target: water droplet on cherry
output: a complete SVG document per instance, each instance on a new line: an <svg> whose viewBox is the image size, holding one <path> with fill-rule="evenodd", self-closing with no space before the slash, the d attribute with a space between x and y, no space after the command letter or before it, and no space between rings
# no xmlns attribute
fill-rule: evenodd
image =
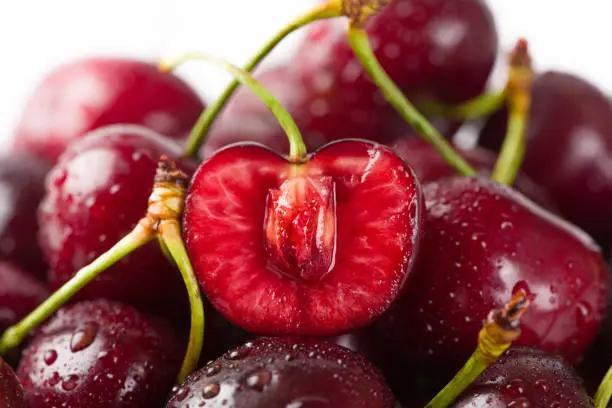
<svg viewBox="0 0 612 408"><path fill-rule="evenodd" d="M265 369L256 372L252 374L247 378L246 383L248 387L254 390L261 392L264 390L267 385L269 385L272 379L272 373Z"/></svg>
<svg viewBox="0 0 612 408"><path fill-rule="evenodd" d="M70 343L70 348L72 352L76 352L81 351L85 349L91 345L95 339L99 329L99 325L94 322L90 322L85 325L77 330L72 336Z"/></svg>

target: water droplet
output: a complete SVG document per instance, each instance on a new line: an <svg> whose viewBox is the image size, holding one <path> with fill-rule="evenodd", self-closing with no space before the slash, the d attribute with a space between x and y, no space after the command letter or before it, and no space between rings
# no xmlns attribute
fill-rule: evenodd
<svg viewBox="0 0 612 408"><path fill-rule="evenodd" d="M43 357L44 362L48 365L52 365L57 359L57 352L54 350L48 350L44 352Z"/></svg>
<svg viewBox="0 0 612 408"><path fill-rule="evenodd" d="M558 292L558 287L553 284L551 284L550 287L550 292L554 294Z"/></svg>
<svg viewBox="0 0 612 408"><path fill-rule="evenodd" d="M109 190L110 194L116 194L120 189L120 185L118 184L113 184L115 185L111 186Z"/></svg>
<svg viewBox="0 0 612 408"><path fill-rule="evenodd" d="M590 306L586 303L581 301L577 303L576 308L576 318L577 324L578 326L582 326L591 320L591 314L592 310Z"/></svg>
<svg viewBox="0 0 612 408"><path fill-rule="evenodd" d="M536 380L535 385L540 389L545 392L548 391L548 385L546 381L547 380L540 379L538 380Z"/></svg>
<svg viewBox="0 0 612 408"><path fill-rule="evenodd" d="M505 221L501 223L501 228L502 230L506 230L512 228L513 226L512 222L506 221Z"/></svg>
<svg viewBox="0 0 612 408"><path fill-rule="evenodd" d="M217 374L221 371L221 365L217 364L212 364L214 365L209 365L206 370L206 374L208 378Z"/></svg>
<svg viewBox="0 0 612 408"><path fill-rule="evenodd" d="M220 385L216 383L212 383L206 385L203 390L202 393L203 398L208 399L209 399L213 398L219 394L220 390Z"/></svg>
<svg viewBox="0 0 612 408"><path fill-rule="evenodd" d="M51 377L48 381L48 384L52 387L53 387L58 384L61 380L61 377L60 377L58 372L54 372Z"/></svg>
<svg viewBox="0 0 612 408"><path fill-rule="evenodd" d="M507 391L511 396L515 396L517 397L523 394L524 394L524 384L522 380L520 379L514 379L510 381L509 382L505 387Z"/></svg>
<svg viewBox="0 0 612 408"><path fill-rule="evenodd" d="M94 322L90 322L85 325L73 333L70 344L70 348L72 352L77 352L85 349L91 345L95 339L99 329L99 325Z"/></svg>
<svg viewBox="0 0 612 408"><path fill-rule="evenodd" d="M251 349L248 347L244 347L244 346L230 352L227 356L226 354L226 359L233 360L238 360L242 359L246 357L250 354Z"/></svg>
<svg viewBox="0 0 612 408"><path fill-rule="evenodd" d="M264 390L267 385L269 385L272 379L272 373L267 370L263 369L250 375L246 380L247 386L254 390L261 392Z"/></svg>
<svg viewBox="0 0 612 408"><path fill-rule="evenodd" d="M78 383L78 377L75 375L71 375L65 379L62 383L62 388L66 391L71 391L75 389L77 387Z"/></svg>
<svg viewBox="0 0 612 408"><path fill-rule="evenodd" d="M175 395L175 398L177 402L181 402L185 400L188 397L190 389L188 387L184 388L179 388Z"/></svg>
<svg viewBox="0 0 612 408"><path fill-rule="evenodd" d="M524 397L522 397L517 399L510 402L507 406L509 408L527 408L531 407L529 401Z"/></svg>

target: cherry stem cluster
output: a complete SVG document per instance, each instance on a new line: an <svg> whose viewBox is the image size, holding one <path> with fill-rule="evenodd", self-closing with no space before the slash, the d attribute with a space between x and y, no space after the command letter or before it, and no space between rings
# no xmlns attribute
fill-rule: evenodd
<svg viewBox="0 0 612 408"><path fill-rule="evenodd" d="M199 60L212 63L222 68L233 75L239 82L246 86L256 95L261 99L276 118L288 137L290 146L289 159L295 163L301 163L305 158L307 151L301 134L295 122L287 111L275 97L258 81L248 72L238 67L223 59L206 54L197 52L192 52L180 56L172 60L162 61L159 65L160 69L167 71L173 70L184 63L193 60Z"/></svg>
<svg viewBox="0 0 612 408"><path fill-rule="evenodd" d="M191 313L190 339L184 361L177 382L182 382L197 366L202 349L204 332L204 312L202 299L194 272L186 252L180 232L180 218L183 210L185 194L188 180L187 176L178 169L174 163L163 156L160 160L146 214L139 222L135 228L106 252L76 273L73 277L22 320L5 331L0 339L0 355L4 354L21 343L31 332L74 296L78 291L111 266L135 250L156 238L160 240L182 274L189 297Z"/></svg>
<svg viewBox="0 0 612 408"><path fill-rule="evenodd" d="M511 345L520 335L519 323L521 318L527 310L531 302L531 296L525 290L518 290L504 308L491 311L485 323L478 336L478 347L463 367L455 376L428 404L425 408L446 408L490 365L494 363Z"/></svg>
<svg viewBox="0 0 612 408"><path fill-rule="evenodd" d="M330 0L313 8L313 9L296 18L272 37L251 59L242 69L248 73L255 69L264 58L286 37L293 32L315 21L343 16L343 3L339 0ZM239 79L234 79L224 91L220 97L203 112L191 132L186 145L186 155L196 157L214 121L236 89L240 83Z"/></svg>

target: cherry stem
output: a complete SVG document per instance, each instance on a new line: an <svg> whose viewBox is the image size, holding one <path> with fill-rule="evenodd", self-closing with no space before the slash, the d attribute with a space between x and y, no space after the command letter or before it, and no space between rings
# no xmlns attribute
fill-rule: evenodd
<svg viewBox="0 0 612 408"><path fill-rule="evenodd" d="M526 40L520 38L510 56L510 62L508 82L506 86L507 100L509 108L509 113L507 133L498 158L492 174L492 178L502 184L512 185L518 174L523 160L526 147L525 135L531 103L531 89L533 81L533 70Z"/></svg>
<svg viewBox="0 0 612 408"><path fill-rule="evenodd" d="M484 93L464 103L453 105L448 105L432 100L426 100L418 101L417 104L424 113L431 117L440 117L457 120L475 120L492 114L502 108L506 100L506 89L499 91L493 91Z"/></svg>
<svg viewBox="0 0 612 408"><path fill-rule="evenodd" d="M286 37L293 32L315 21L342 16L342 4L340 0L332 0L314 7L313 9L299 16L273 36L251 59L243 68L244 71L250 72L255 69L264 58ZM192 157L196 157L210 129L218 115L241 82L235 78L223 92L221 96L202 113L191 132L187 141L186 148L186 154Z"/></svg>
<svg viewBox="0 0 612 408"><path fill-rule="evenodd" d="M171 71L186 62L194 60L199 60L212 63L222 68L231 74L241 83L246 86L256 95L261 99L276 118L288 137L290 146L289 159L297 163L302 162L306 154L306 148L301 134L296 124L291 116L278 100L258 81L247 72L225 60L217 57L202 53L196 52L192 52L180 56L174 59L166 61L162 61L159 65L160 69L164 71Z"/></svg>
<svg viewBox="0 0 612 408"><path fill-rule="evenodd" d="M349 42L355 54L374 83L379 87L386 98L396 109L408 124L414 128L421 137L433 145L446 162L460 173L469 176L476 174L475 170L462 158L452 146L438 131L414 106L403 94L381 66L372 49L366 32L358 26L350 25L348 32Z"/></svg>
<svg viewBox="0 0 612 408"><path fill-rule="evenodd" d="M446 408L490 365L496 361L511 345L511 344L520 334L519 324L522 317L531 303L531 297L525 290L518 290L510 301L501 309L492 310L478 336L478 347L463 367L455 376L428 404L425 408Z"/></svg>
<svg viewBox="0 0 612 408"><path fill-rule="evenodd" d="M610 367L601 383L598 388L595 395L594 400L594 404L595 408L607 408L610 400L612 396L612 367Z"/></svg>
<svg viewBox="0 0 612 408"><path fill-rule="evenodd" d="M199 285L189 258L185 249L178 220L168 220L160 222L159 229L159 234L180 271L186 286L190 303L191 317L191 324L188 348L178 378L177 383L182 383L197 367L203 346L205 322L203 303L199 289Z"/></svg>
<svg viewBox="0 0 612 408"><path fill-rule="evenodd" d="M124 237L111 248L88 265L79 270L73 277L29 314L18 323L12 326L5 331L0 339L0 355L3 355L11 349L17 346L37 327L63 305L75 294L101 273L120 260L138 248L152 240L155 236L149 229L144 227L139 223L134 230Z"/></svg>

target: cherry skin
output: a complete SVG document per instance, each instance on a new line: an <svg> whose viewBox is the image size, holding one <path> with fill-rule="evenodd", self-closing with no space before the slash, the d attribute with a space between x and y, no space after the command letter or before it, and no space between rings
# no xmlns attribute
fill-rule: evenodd
<svg viewBox="0 0 612 408"><path fill-rule="evenodd" d="M585 230L607 247L612 241L612 214L609 210L609 204L612 200L612 185L609 174L609 164L612 159L612 111L608 98L596 87L583 79L569 74L554 71L541 74L535 80L532 92L533 106L530 114L526 136L528 142L522 169L538 183L545 188L559 205L562 214L569 220ZM495 150L502 144L507 112L501 111L491 117L481 133L481 144Z"/></svg>
<svg viewBox="0 0 612 408"><path fill-rule="evenodd" d="M47 182L47 194L39 210L40 229L39 241L49 263L48 283L55 290L70 279L82 267L88 264L110 248L134 228L139 220L145 215L159 157L164 154L173 159L181 156L181 148L172 141L140 126L112 125L96 131L71 146L50 173ZM147 311L165 313L178 309L186 314L186 291L179 272L164 256L157 242L153 241L135 251L104 272L85 287L76 295L75 299L89 299L104 298L122 301ZM195 167L191 161L183 160L178 165L188 173L192 173Z"/></svg>
<svg viewBox="0 0 612 408"><path fill-rule="evenodd" d="M62 309L35 333L33 340L24 352L17 374L23 385L28 403L33 407L47 408L65 406L76 407L105 408L110 406L120 408L145 408L161 406L178 374L182 357L181 345L169 325L141 314L128 305L104 300L79 303Z"/></svg>
<svg viewBox="0 0 612 408"><path fill-rule="evenodd" d="M186 200L184 230L187 248L200 284L212 304L229 320L247 331L270 335L336 335L368 324L387 309L396 297L410 271L420 238L423 210L419 183L410 169L385 146L360 140L345 140L326 145L300 164L294 164L271 150L257 144L238 144L220 150L201 165L194 177Z"/></svg>
<svg viewBox="0 0 612 408"><path fill-rule="evenodd" d="M23 389L11 367L0 358L0 408L27 408L26 400L25 399Z"/></svg>
<svg viewBox="0 0 612 408"><path fill-rule="evenodd" d="M495 363L487 368L453 404L451 408L498 408L515 407L544 408L556 407L561 408L588 408L592 407L589 396L583 388L580 379L574 369L568 365L560 358L535 349L518 347L510 349Z"/></svg>
<svg viewBox="0 0 612 408"><path fill-rule="evenodd" d="M162 73L155 64L136 60L93 58L73 62L58 68L47 76L32 94L22 114L21 121L16 131L14 145L17 150L30 152L52 163L56 162L59 156L71 142L81 137L89 131L106 125L123 123L144 125L162 134L181 139L188 133L202 111L204 106L197 94L184 82L170 73Z"/></svg>
<svg viewBox="0 0 612 408"><path fill-rule="evenodd" d="M427 142L421 139L409 138L400 138L389 144L395 153L412 167L422 184L453 176L457 174L456 170L446 163L437 151ZM524 174L520 173L515 182L515 188L540 205L548 210L558 214L558 208L550 196L539 186ZM483 176L489 176L496 163L497 157L491 151L480 148L474 148L468 150L458 149L459 153Z"/></svg>
<svg viewBox="0 0 612 408"><path fill-rule="evenodd" d="M11 264L4 262L0 262L0 334L10 326L16 323L22 318L34 309L48 297L48 291L42 283L23 271Z"/></svg>
<svg viewBox="0 0 612 408"><path fill-rule="evenodd" d="M328 408L335 407L396 408L394 397L375 367L363 357L347 349L321 340L282 338L261 338L229 352L192 375L178 388L174 390L166 408L182 408L200 406L215 408L278 408L296 407Z"/></svg>
<svg viewBox="0 0 612 408"><path fill-rule="evenodd" d="M10 262L41 279L45 277L46 267L42 252L37 243L38 223L34 215L45 193L45 177L50 169L48 165L33 156L25 154L14 154L0 158L0 186L2 201L0 208L0 261Z"/></svg>
<svg viewBox="0 0 612 408"><path fill-rule="evenodd" d="M389 346L413 363L428 362L417 366L431 369L440 375L453 375L474 351L482 321L492 309L500 307L516 290L523 288L536 297L521 322L522 334L515 344L537 347L546 351L563 355L572 363L577 362L598 331L604 317L606 305L607 271L599 249L588 235L538 206L516 191L484 178L453 177L425 185L427 220L418 258L409 284L390 312L382 318L378 327L383 336L390 340Z"/></svg>

